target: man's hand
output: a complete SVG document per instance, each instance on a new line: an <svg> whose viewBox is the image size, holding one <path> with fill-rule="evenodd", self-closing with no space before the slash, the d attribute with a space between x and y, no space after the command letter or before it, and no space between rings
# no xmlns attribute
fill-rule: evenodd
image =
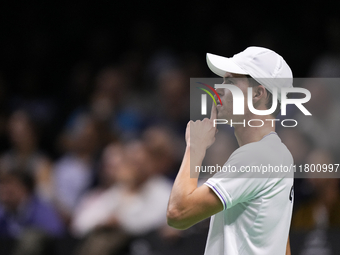
<svg viewBox="0 0 340 255"><path fill-rule="evenodd" d="M216 127L214 127L214 119L216 119L217 113L217 109L213 102L210 119L206 118L202 120L192 121L189 122L186 129L186 138L187 146L189 146L192 148L199 148L203 150L205 150L211 146L214 143L215 139L215 135L217 131Z"/></svg>
<svg viewBox="0 0 340 255"><path fill-rule="evenodd" d="M216 129L213 125L213 121L216 117L216 106L213 105L210 119L205 119L202 121L189 122L187 127L186 134L187 148L179 172L177 176L170 196L167 213L168 224L174 228L185 229L200 221L209 217L223 210L223 204L217 196L208 186L204 185L197 187L197 180L199 172L192 179L190 173L190 166L200 166L204 158L206 149L214 143L215 139Z"/></svg>

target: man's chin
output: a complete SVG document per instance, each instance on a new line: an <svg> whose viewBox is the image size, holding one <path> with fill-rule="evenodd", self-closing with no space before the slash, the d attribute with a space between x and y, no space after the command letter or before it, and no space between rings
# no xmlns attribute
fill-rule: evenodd
<svg viewBox="0 0 340 255"><path fill-rule="evenodd" d="M217 110L217 119L225 119L229 120L230 118L221 112L218 112Z"/></svg>
<svg viewBox="0 0 340 255"><path fill-rule="evenodd" d="M229 116L225 116L227 115L220 112L219 114L217 111L217 115L216 119L225 120L228 122L225 124L230 125L230 122L232 118Z"/></svg>

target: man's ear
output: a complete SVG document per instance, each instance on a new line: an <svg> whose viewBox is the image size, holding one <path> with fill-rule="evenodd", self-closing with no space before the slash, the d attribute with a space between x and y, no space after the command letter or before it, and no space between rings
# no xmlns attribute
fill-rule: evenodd
<svg viewBox="0 0 340 255"><path fill-rule="evenodd" d="M261 100L262 98L266 98L267 96L267 92L264 86L263 85L259 85L254 88L253 86L253 99L257 100Z"/></svg>

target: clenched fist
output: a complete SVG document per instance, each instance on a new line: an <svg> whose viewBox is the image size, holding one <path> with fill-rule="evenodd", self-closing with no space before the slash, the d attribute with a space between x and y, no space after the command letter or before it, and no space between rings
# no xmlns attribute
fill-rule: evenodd
<svg viewBox="0 0 340 255"><path fill-rule="evenodd" d="M215 135L217 131L216 127L214 127L214 123L213 122L217 115L217 110L215 105L213 104L212 108L211 113L210 119L206 118L201 121L202 120L193 121L189 121L187 125L186 132L186 140L187 146L190 146L190 148L197 148L205 150L211 146L214 143L215 139Z"/></svg>

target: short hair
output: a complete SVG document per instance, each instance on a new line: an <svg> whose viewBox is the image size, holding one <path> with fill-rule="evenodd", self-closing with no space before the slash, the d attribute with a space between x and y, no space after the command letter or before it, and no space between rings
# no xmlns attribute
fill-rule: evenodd
<svg viewBox="0 0 340 255"><path fill-rule="evenodd" d="M273 103L273 98L272 93L265 88L267 92L267 101L265 105L269 110ZM246 75L247 79L248 77L249 84L251 87L255 87L260 85L262 85L253 78L249 75ZM280 113L281 105L279 100L277 100L277 106L275 110L271 115L273 115L275 117Z"/></svg>

